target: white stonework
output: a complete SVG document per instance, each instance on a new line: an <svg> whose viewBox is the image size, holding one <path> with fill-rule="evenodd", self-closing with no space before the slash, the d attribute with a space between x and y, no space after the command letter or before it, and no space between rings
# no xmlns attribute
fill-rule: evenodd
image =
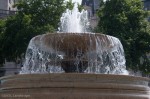
<svg viewBox="0 0 150 99"><path fill-rule="evenodd" d="M13 7L16 2L16 0L0 0L0 9L4 10L8 10L15 11L17 9Z"/></svg>

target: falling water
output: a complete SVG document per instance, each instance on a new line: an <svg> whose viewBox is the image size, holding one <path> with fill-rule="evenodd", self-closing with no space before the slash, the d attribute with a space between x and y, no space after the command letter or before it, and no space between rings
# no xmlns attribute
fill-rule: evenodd
<svg viewBox="0 0 150 99"><path fill-rule="evenodd" d="M83 10L82 13L78 11L77 5L75 5L72 11L70 10L66 10L66 12L62 15L61 19L61 23L59 28L60 32L59 33L51 34L52 33L47 34L39 35L31 39L27 49L25 59L26 59L23 68L22 66L21 74L40 73L54 73L71 72L88 73L92 73L101 74L99 73L108 74L128 74L126 69L124 51L122 45L119 40L120 39L110 36L101 34L93 33L87 33L87 28L89 25L87 14L87 12Z"/></svg>

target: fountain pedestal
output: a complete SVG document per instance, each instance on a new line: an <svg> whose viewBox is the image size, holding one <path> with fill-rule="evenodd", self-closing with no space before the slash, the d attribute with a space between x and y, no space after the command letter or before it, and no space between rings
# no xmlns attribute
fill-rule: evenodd
<svg viewBox="0 0 150 99"><path fill-rule="evenodd" d="M148 87L148 83L149 79L147 78L138 77L121 75L115 75L95 74L83 74L65 73L61 73L59 74L31 74L23 75L11 76L0 78L1 82L0 93L0 99L11 99L15 98L20 99L24 98L27 99L150 99L150 88Z"/></svg>

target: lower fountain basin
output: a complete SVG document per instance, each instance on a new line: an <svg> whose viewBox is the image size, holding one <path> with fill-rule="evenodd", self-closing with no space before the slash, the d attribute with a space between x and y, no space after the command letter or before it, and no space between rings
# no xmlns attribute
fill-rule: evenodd
<svg viewBox="0 0 150 99"><path fill-rule="evenodd" d="M0 99L11 99L15 97L18 99L26 98L27 99L150 99L150 88L148 87L148 83L149 79L147 78L130 76L120 75L97 74L86 74L62 73L58 73L56 74L29 74L23 75L9 76L1 78L0 79L1 83L0 92Z"/></svg>

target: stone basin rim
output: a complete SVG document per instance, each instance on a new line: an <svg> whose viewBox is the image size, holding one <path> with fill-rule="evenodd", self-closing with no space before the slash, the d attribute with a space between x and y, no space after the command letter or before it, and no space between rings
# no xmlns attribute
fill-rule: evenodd
<svg viewBox="0 0 150 99"><path fill-rule="evenodd" d="M81 32L82 33L70 32L66 33L66 32L59 33L55 32L48 32L45 34L40 34L33 37L33 38L36 37L43 35L43 36L50 35L63 35L67 36L74 35L82 35L80 36L86 35L90 35L103 36L107 36L114 37L114 36L109 35L101 33L89 33L91 32L87 33ZM116 38L117 37L115 37L115 38Z"/></svg>
<svg viewBox="0 0 150 99"><path fill-rule="evenodd" d="M49 73L45 74L27 74L13 75L8 76L0 77L0 81L3 80L5 80L10 79L15 77L24 78L22 77L28 78L29 75L31 78L37 77L38 75L44 77L42 76L48 77L50 75L51 76L55 75L53 76L60 76L58 75L62 76L60 75L77 76L78 75L80 79L81 77L79 76L85 76L82 78L90 76L101 77L102 77L106 79L105 77L107 77L113 79L118 79L116 78L120 79L124 78L125 79L137 80L138 82L140 80L149 82L150 80L150 78L138 76L124 75L109 74L96 74L88 73L90 74L84 73Z"/></svg>

